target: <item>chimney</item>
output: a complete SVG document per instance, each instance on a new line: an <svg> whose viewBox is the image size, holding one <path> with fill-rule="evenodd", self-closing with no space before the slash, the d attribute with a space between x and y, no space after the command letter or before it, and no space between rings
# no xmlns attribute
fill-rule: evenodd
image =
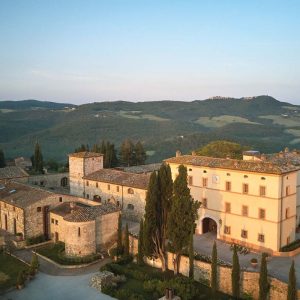
<svg viewBox="0 0 300 300"><path fill-rule="evenodd" d="M289 152L289 148L287 147L285 147L284 152L287 153Z"/></svg>
<svg viewBox="0 0 300 300"><path fill-rule="evenodd" d="M227 154L226 157L226 159L230 159L230 155Z"/></svg>
<svg viewBox="0 0 300 300"><path fill-rule="evenodd" d="M294 150L292 151L294 155L297 155L298 153L296 149L292 149Z"/></svg>
<svg viewBox="0 0 300 300"><path fill-rule="evenodd" d="M284 155L283 151L280 151L278 155L279 157L283 158L284 156Z"/></svg>
<svg viewBox="0 0 300 300"><path fill-rule="evenodd" d="M261 155L261 160L264 161L266 160L266 155L264 154Z"/></svg>
<svg viewBox="0 0 300 300"><path fill-rule="evenodd" d="M181 155L181 151L177 150L176 153L176 157L180 157Z"/></svg>
<svg viewBox="0 0 300 300"><path fill-rule="evenodd" d="M196 151L192 151L191 155L192 153L192 156L196 156Z"/></svg>

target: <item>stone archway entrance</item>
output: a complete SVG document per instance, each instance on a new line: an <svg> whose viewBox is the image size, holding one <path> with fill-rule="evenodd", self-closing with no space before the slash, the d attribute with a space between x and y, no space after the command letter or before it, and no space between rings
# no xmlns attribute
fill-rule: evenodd
<svg viewBox="0 0 300 300"><path fill-rule="evenodd" d="M217 229L218 227L216 221L208 217L205 217L202 221L202 232L203 234L209 232L213 232L211 233L217 234Z"/></svg>

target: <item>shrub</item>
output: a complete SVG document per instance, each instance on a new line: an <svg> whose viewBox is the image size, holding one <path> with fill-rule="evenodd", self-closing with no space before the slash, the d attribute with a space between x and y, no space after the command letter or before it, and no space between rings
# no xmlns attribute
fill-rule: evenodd
<svg viewBox="0 0 300 300"><path fill-rule="evenodd" d="M283 252L287 252L292 251L300 247L300 239L298 239L293 242L285 246L281 247L280 251Z"/></svg>
<svg viewBox="0 0 300 300"><path fill-rule="evenodd" d="M37 236L31 237L26 239L26 245L29 245L27 246L37 244L47 241L46 240L44 235L39 235Z"/></svg>

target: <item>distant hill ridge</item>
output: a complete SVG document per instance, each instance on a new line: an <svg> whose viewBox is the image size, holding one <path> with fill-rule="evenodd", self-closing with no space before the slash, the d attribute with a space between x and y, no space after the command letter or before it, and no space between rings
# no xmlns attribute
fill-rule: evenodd
<svg viewBox="0 0 300 300"><path fill-rule="evenodd" d="M107 139L118 147L124 139L129 138L135 141L140 140L145 144L146 149L150 151L148 162L159 162L163 159L172 156L179 148L184 154L213 140L225 139L241 143L266 153L281 150L286 146L293 148L300 148L300 106L279 101L269 96L257 96L249 98L219 98L189 101L174 101L168 100L139 102L117 101L96 102L79 105L34 100L12 101L0 101L0 148L4 149L6 157L31 156L34 143L38 140L42 146L45 159L53 158L60 160L65 160L67 154L83 143L91 145Z"/></svg>

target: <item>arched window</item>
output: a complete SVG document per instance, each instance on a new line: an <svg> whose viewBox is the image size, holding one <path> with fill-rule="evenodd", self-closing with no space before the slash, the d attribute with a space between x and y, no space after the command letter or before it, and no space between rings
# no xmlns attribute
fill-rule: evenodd
<svg viewBox="0 0 300 300"><path fill-rule="evenodd" d="M62 187L66 187L68 184L68 178L67 177L63 177L61 180L61 185Z"/></svg>
<svg viewBox="0 0 300 300"><path fill-rule="evenodd" d="M128 194L134 194L134 190L132 188L128 188Z"/></svg>
<svg viewBox="0 0 300 300"><path fill-rule="evenodd" d="M132 204L128 204L127 207L127 209L132 210L134 210L134 205Z"/></svg>

